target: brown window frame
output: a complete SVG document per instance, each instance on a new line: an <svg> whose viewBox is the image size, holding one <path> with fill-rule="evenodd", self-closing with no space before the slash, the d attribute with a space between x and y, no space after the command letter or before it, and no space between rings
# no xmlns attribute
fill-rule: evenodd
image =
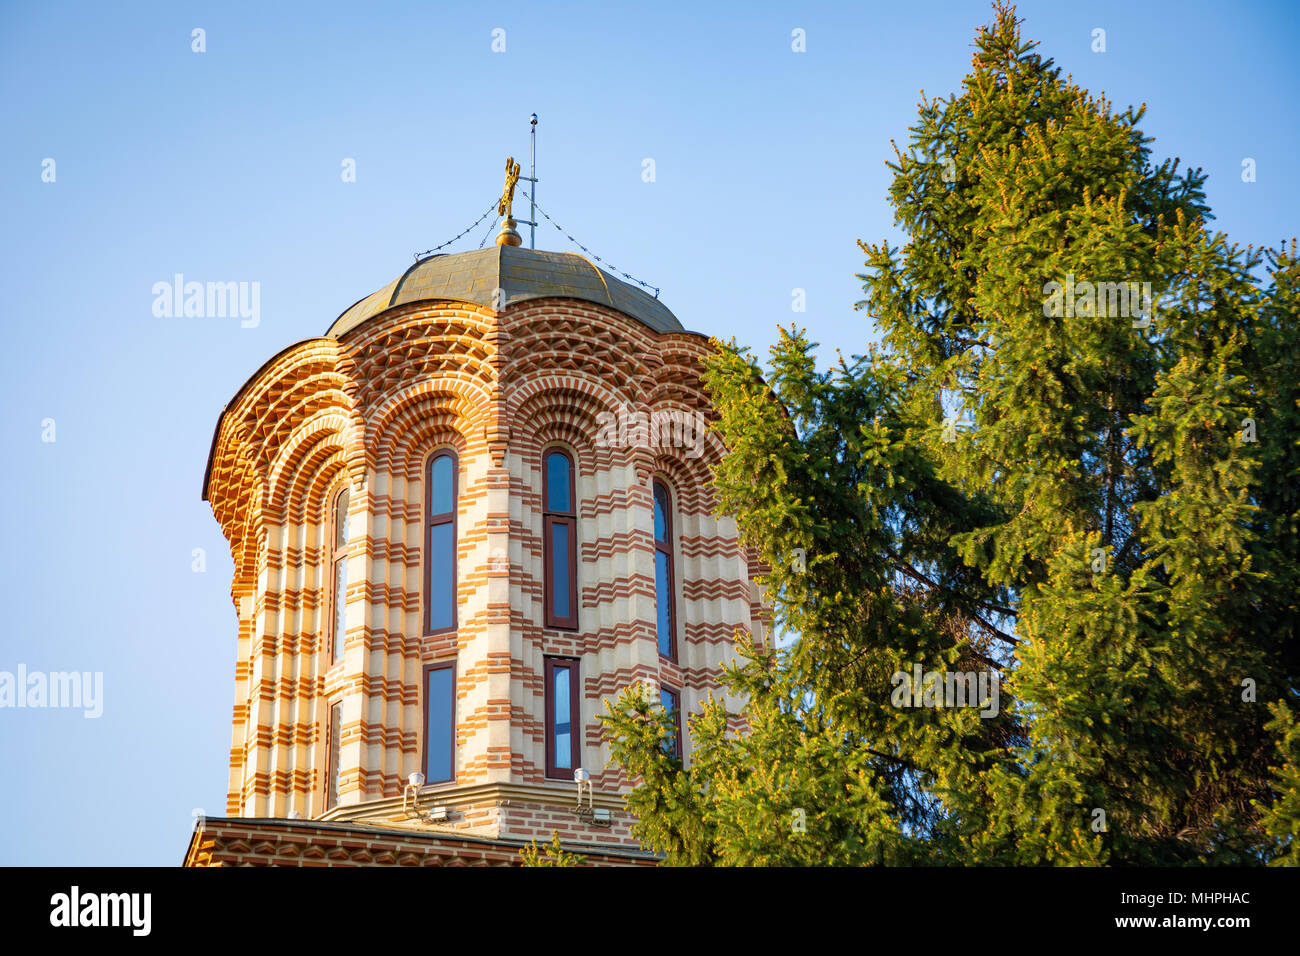
<svg viewBox="0 0 1300 956"><path fill-rule="evenodd" d="M660 686L662 707L662 695L665 691L673 695L676 702L676 707L673 713L675 725L674 744L675 746L673 756L680 761L683 757L682 720L682 691L666 684L661 683Z"/></svg>
<svg viewBox="0 0 1300 956"><path fill-rule="evenodd" d="M445 661L437 661L424 667L422 671L423 724L421 734L422 740L421 771L425 776L426 784L439 784L454 783L456 779L456 732L457 676L456 659ZM451 695L450 746L450 774L448 778L436 780L429 776L428 755L429 702L429 675L432 670L450 669L452 689Z"/></svg>
<svg viewBox="0 0 1300 956"><path fill-rule="evenodd" d="M657 648L661 656L672 662L678 662L676 595L676 581L674 551L673 497L671 489L666 482L656 479L652 482L652 517L657 489L662 489L667 502L664 514L665 540L661 542L656 536L654 543L656 553L663 553L666 557L668 572L667 596L669 623L669 649L667 653L659 646L658 623L658 581L657 566L655 571L656 587L656 609L655 632Z"/></svg>
<svg viewBox="0 0 1300 956"><path fill-rule="evenodd" d="M424 473L426 487L425 502L424 567L421 591L424 597L423 615L423 634L428 635L443 634L456 631L458 627L457 583L458 579L458 507L459 461L456 451L450 448L433 451L426 461ZM432 546L433 528L447 523L451 524L451 542L452 601L450 626L434 629L430 626L433 607L429 577ZM452 463L452 511L433 514L433 468L435 461L444 456L450 458Z"/></svg>
<svg viewBox="0 0 1300 956"><path fill-rule="evenodd" d="M327 812L339 806L341 776L340 772L341 750L342 700L327 703L328 715L326 724L325 759L326 769L324 782L325 788L324 804ZM336 755L336 743L338 752Z"/></svg>
<svg viewBox="0 0 1300 956"><path fill-rule="evenodd" d="M580 662L579 658L547 656L544 660L544 689L543 702L545 714L546 777L552 779L559 779L572 782L574 771L582 767ZM555 759L555 741L556 731L552 701L554 682L554 673L557 668L567 669L569 673L570 719L570 761L572 766L568 768L557 767Z"/></svg>
<svg viewBox="0 0 1300 956"><path fill-rule="evenodd" d="M576 464L573 456L566 448L553 446L544 450L542 454L542 494L544 579L543 584L544 626L557 629L578 630L577 556L578 548L576 529L577 504L576 491ZM570 616L562 617L555 615L553 605L553 528L557 525L567 526L570 546L568 556ZM552 454L562 455L568 463L570 512L550 511L549 506L549 495L550 485L548 460Z"/></svg>
<svg viewBox="0 0 1300 956"><path fill-rule="evenodd" d="M338 515L340 499L347 494L349 511L351 507L351 492L346 482L331 498L329 527L330 531L328 550L330 557L329 563L328 606L329 623L328 627L329 641L330 665L334 665L344 658L346 631L346 626L343 634L339 634L338 622L339 602L346 604L346 593L347 581L344 582L343 593L339 595L338 582L339 563L347 561L349 554L349 540L344 540L341 546L337 544L339 532L339 522Z"/></svg>

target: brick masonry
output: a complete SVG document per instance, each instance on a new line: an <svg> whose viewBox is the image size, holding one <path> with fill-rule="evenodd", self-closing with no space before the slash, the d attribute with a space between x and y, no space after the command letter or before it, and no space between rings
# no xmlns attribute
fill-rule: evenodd
<svg viewBox="0 0 1300 956"><path fill-rule="evenodd" d="M206 493L235 559L231 592L239 620L227 815L232 818L368 821L392 827L408 774L422 769L423 666L455 659L457 684L455 782L423 789L419 806L452 805L451 829L483 839L548 840L554 829L569 843L637 848L621 798L633 783L611 768L596 718L608 697L645 678L679 687L687 715L714 691L738 630L762 639L769 624L755 581L763 568L740 548L733 519L715 515L710 472L724 451L714 434L702 435L702 449L603 442L601 416L630 407L649 415L671 411L714 418L701 378L708 340L690 332L658 332L612 308L574 299L542 297L498 311L465 302L435 299L390 308L341 335L299 342L270 360L226 407L214 440ZM571 451L577 467L579 631L561 631L542 626L541 454L555 444ZM582 763L616 822L608 830L585 826L573 813L574 786L545 778L543 657L552 653L580 658ZM456 631L423 634L425 469L432 453L450 447L458 456ZM662 660L657 650L651 482L659 477L673 490L678 661ZM331 665L328 635L330 501L345 483L351 490L344 658ZM342 702L340 805L325 812L326 722L333 702ZM228 849L227 830L208 830L212 859L253 863L268 853Z"/></svg>
<svg viewBox="0 0 1300 956"><path fill-rule="evenodd" d="M427 832L387 830L348 824L318 825L291 820L210 818L199 821L186 852L185 865L194 867L252 866L335 867L380 866L518 866L527 841L450 836ZM585 859L586 866L656 865L658 861L652 854L623 847L571 842L568 848Z"/></svg>

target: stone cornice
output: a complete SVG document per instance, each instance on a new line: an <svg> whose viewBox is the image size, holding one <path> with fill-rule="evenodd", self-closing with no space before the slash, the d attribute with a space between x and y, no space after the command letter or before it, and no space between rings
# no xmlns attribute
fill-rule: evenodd
<svg viewBox="0 0 1300 956"><path fill-rule="evenodd" d="M560 809L577 809L577 789L575 784L556 781L552 784L481 783L463 786L426 785L420 789L417 804L421 810L444 806L451 810L463 806L489 803L508 806L513 802L548 805ZM376 799L340 806L315 819L324 822L360 822L377 817L400 817L403 812L404 797L396 796ZM618 794L597 792L592 795L591 806L614 811L627 812L624 796ZM423 831L464 833L463 829L418 824L413 819L409 824L410 828Z"/></svg>

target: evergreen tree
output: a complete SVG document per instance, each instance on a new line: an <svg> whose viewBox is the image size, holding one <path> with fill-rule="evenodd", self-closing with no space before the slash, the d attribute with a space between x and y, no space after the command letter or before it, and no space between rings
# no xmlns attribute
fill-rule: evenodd
<svg viewBox="0 0 1300 956"><path fill-rule="evenodd" d="M530 840L529 844L520 850L520 865L524 867L578 867L586 865L587 858L582 855L570 853L564 849L559 837L558 831L552 830L552 841L544 846L539 845L535 839Z"/></svg>
<svg viewBox="0 0 1300 956"><path fill-rule="evenodd" d="M864 357L821 372L806 334L783 329L764 382L746 349L720 345L707 374L728 453L717 473L720 511L736 514L743 540L772 568L767 583L779 626L795 638L781 653L747 652L727 680L747 698L744 734L726 734L726 715L715 702L691 722L695 759L686 771L660 753L661 715L626 694L606 717L617 763L642 780L631 800L644 842L677 863L1257 863L1283 853L1271 805L1294 817L1294 727L1266 709L1296 688L1297 496L1300 383L1296 252L1239 249L1208 229L1202 173L1152 161L1138 108L1120 112L1075 85L1022 38L1013 7L997 4L992 24L978 32L970 73L954 96L922 101L907 151L897 151L891 197L905 245L865 244L864 308L882 333ZM898 675L914 671L998 675L998 713L968 707L900 706ZM1291 762L1269 781L1280 737Z"/></svg>
<svg viewBox="0 0 1300 956"><path fill-rule="evenodd" d="M1278 749L1282 758L1281 766L1272 767L1276 800L1270 805L1262 808L1263 821L1267 834L1274 844L1270 847L1271 865L1300 866L1300 723L1285 702L1279 701L1269 707L1275 718L1267 726L1278 735Z"/></svg>

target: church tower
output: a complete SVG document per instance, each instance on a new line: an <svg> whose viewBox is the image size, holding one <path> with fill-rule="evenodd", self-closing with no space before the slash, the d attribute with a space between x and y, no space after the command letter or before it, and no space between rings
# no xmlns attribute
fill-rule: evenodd
<svg viewBox="0 0 1300 956"><path fill-rule="evenodd" d="M701 380L708 339L685 329L658 299L576 254L522 248L510 211L513 187L508 165L501 234L491 249L421 258L392 282L345 310L321 336L294 344L268 360L222 409L202 489L230 545L235 568L231 592L239 620L227 816L198 821L186 865L265 864L309 865L514 863L529 840L560 840L593 863L654 862L632 837L622 798L633 782L612 767L596 715L628 685L639 685L684 720L718 684L738 628L764 637L754 560L741 549L733 519L715 515L709 474L724 450L706 426L713 415ZM689 740L679 731L676 743L689 766Z"/></svg>

